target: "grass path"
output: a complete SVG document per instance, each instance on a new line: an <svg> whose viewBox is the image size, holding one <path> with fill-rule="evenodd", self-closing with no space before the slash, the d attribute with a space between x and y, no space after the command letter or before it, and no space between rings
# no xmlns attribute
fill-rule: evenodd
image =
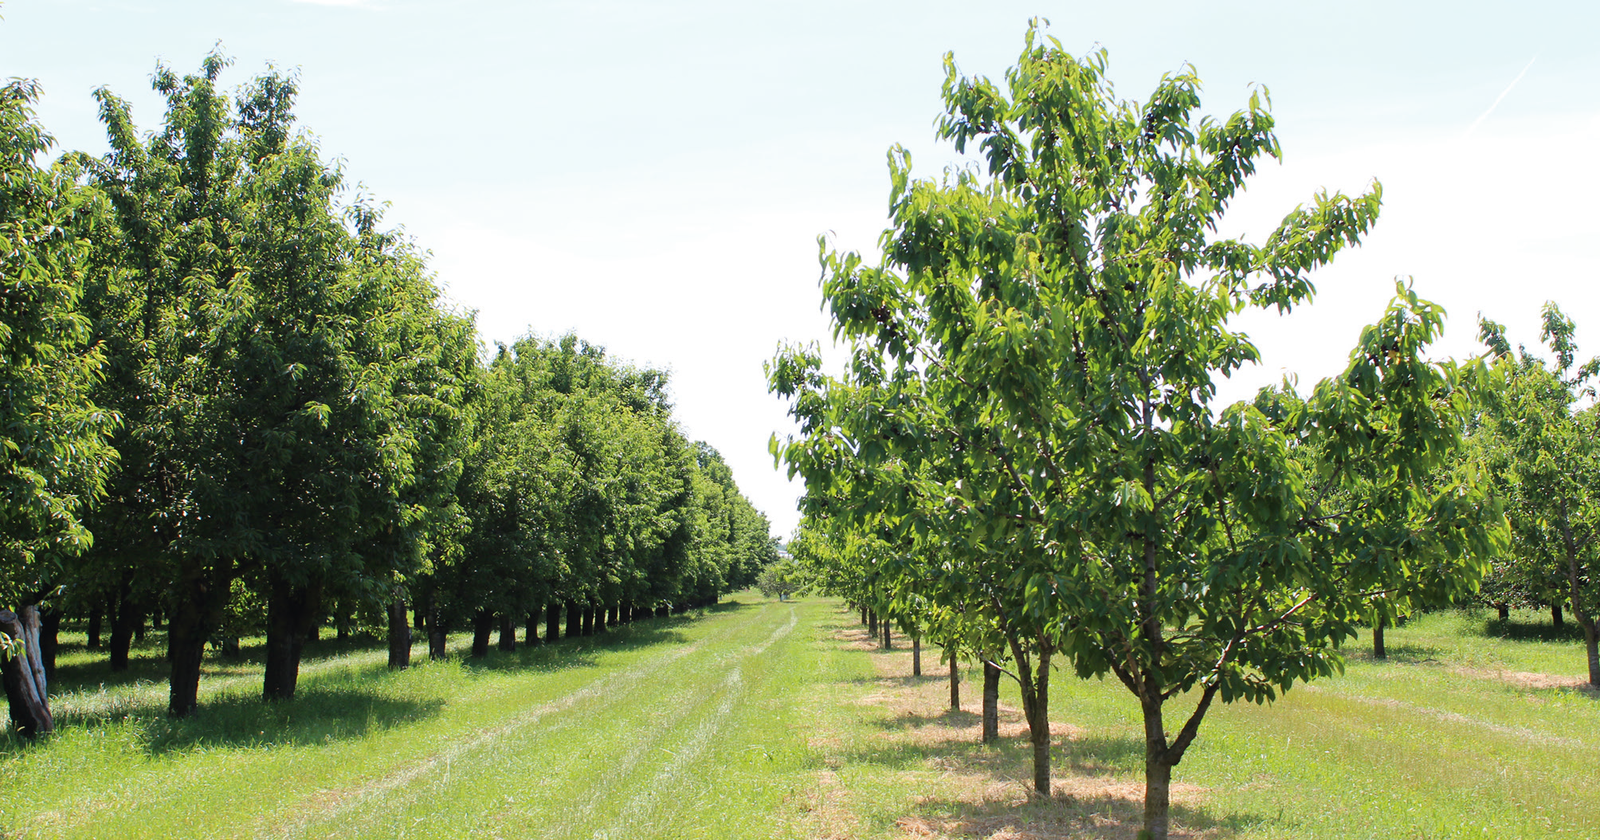
<svg viewBox="0 0 1600 840"><path fill-rule="evenodd" d="M0 837L551 838L1125 838L1135 834L1142 791L1137 711L1118 683L1058 676L1051 687L1056 787L1049 802L1029 797L1029 750L1014 688L1004 686L1001 743L978 745L975 673L966 671L963 712L949 712L937 647L923 653L928 676L912 677L908 650L878 651L851 615L824 598L783 604L745 595L696 617L649 620L597 637L468 660L460 637L452 659L390 674L379 650L320 645L304 668L299 697L291 703L261 704L258 665L209 661L198 719L168 722L159 656L148 650L130 674L113 677L89 655L69 649L61 662L60 733L36 746L0 739ZM1298 687L1273 705L1216 708L1175 777L1175 836L1195 838L1512 838L1600 836L1600 697L1572 686L1582 665L1577 643L1530 632L1537 618L1487 632L1483 617L1444 613L1391 631L1391 660L1378 663L1354 649L1346 676Z"/></svg>
<svg viewBox="0 0 1600 840"><path fill-rule="evenodd" d="M490 656L484 663L428 663L395 675L382 668L382 652L360 651L307 663L297 700L274 707L259 703L249 677L228 672L207 677L201 718L172 724L160 717L165 687L138 680L69 693L58 700L64 730L40 748L12 747L0 757L0 780L9 792L0 802L0 825L21 836L78 837L615 837L766 836L782 796L803 779L804 737L791 729L782 711L818 674L804 666L806 642L795 640L803 609L826 610L825 604L736 603L724 604L699 619L649 620L596 638Z"/></svg>

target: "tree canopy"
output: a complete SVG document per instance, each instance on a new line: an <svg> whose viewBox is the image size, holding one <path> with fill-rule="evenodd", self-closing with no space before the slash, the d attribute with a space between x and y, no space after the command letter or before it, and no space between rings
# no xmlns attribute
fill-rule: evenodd
<svg viewBox="0 0 1600 840"><path fill-rule="evenodd" d="M823 247L823 294L838 337L850 342L850 366L840 378L825 376L814 351L788 349L771 366L772 388L791 399L801 434L774 447L814 493L807 513L871 528L902 551L959 549L973 562L928 566L939 588L965 592L978 580L994 617L1008 633L1020 664L1037 657L1034 685L1023 693L1035 734L1035 784L1048 794L1047 668L1050 653L1065 652L1080 676L1111 674L1135 697L1146 725L1146 831L1165 837L1168 782L1214 699L1260 701L1339 667L1338 649L1382 595L1441 596L1473 588L1504 522L1473 472L1450 470L1482 365L1432 361L1424 353L1441 328L1443 312L1402 284L1387 312L1363 332L1346 371L1300 395L1287 385L1230 407L1215 404L1216 381L1259 359L1256 347L1230 321L1246 309L1296 310L1314 296L1310 273L1370 229L1379 212L1380 189L1354 197L1322 193L1290 212L1260 244L1215 236L1219 220L1262 158L1280 155L1264 90L1225 120L1200 115L1199 80L1190 68L1165 77L1144 103L1118 100L1107 81L1104 51L1076 59L1035 27L1004 84L963 76L948 55L939 136L983 161L935 180L913 179L907 152L890 151L891 215L879 265ZM1191 704L1174 732L1166 728L1166 705L1182 699Z"/></svg>

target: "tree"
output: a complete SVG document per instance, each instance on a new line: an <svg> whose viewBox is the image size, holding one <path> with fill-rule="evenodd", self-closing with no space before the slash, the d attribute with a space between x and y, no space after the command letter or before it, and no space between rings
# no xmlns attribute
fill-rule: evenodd
<svg viewBox="0 0 1600 840"><path fill-rule="evenodd" d="M121 437L125 467L103 519L122 535L103 561L159 583L170 625L171 715L193 712L204 645L223 622L235 581L246 581L266 602L267 658L262 695L269 700L293 697L302 649L331 595L389 601L397 577L414 571L428 532L443 527L428 511L448 507L459 459L450 453L462 425L457 411L475 351L469 322L436 312L436 294L418 256L402 238L376 231L377 215L369 206L338 207L343 174L322 161L312 139L294 130L295 78L269 71L228 98L216 83L228 60L213 52L199 74L182 77L160 66L152 79L167 106L162 132L140 138L126 103L104 89L97 92L112 151L104 160L79 159L114 207L115 227L97 241L97 277L88 307L114 358L105 395L129 420Z"/></svg>
<svg viewBox="0 0 1600 840"><path fill-rule="evenodd" d="M1481 319L1480 333L1506 375L1506 386L1488 394L1478 451L1508 502L1513 539L1503 574L1556 609L1565 601L1585 634L1589 684L1600 688L1600 648L1596 617L1600 610L1600 594L1593 557L1600 530L1600 505L1593 497L1593 488L1600 486L1600 409L1581 402L1594 396L1591 380L1600 369L1600 358L1576 365L1575 324L1552 301L1543 307L1541 338L1556 355L1552 366L1521 348L1514 356L1500 324Z"/></svg>
<svg viewBox="0 0 1600 840"><path fill-rule="evenodd" d="M941 181L911 180L909 155L891 151L891 218L879 268L824 249L824 294L839 336L852 340L853 362L843 381L823 378L812 354L789 351L775 364L774 388L793 397L802 435L778 449L809 482L850 474L852 505L890 512L896 540L928 535L969 548L988 569L997 619L1026 626L1037 647L1035 718L1043 719L1049 653L1066 653L1080 677L1111 673L1135 696L1145 724L1147 837L1167 836L1169 781L1215 699L1269 701L1295 684L1339 669L1339 643L1354 636L1378 596L1439 598L1473 589L1504 522L1471 472L1447 473L1480 366L1433 362L1422 356L1444 314L1403 285L1382 320L1365 330L1344 374L1317 384L1308 397L1268 388L1254 402L1214 406L1215 381L1258 359L1256 348L1228 320L1248 308L1292 310L1314 295L1308 273L1369 230L1379 210L1379 189L1354 198L1323 194L1289 213L1261 245L1212 237L1219 218L1262 157L1280 154L1265 97L1252 93L1248 109L1223 120L1197 116L1199 81L1190 69L1164 78L1146 103L1118 101L1105 80L1105 53L1077 60L1033 27L1005 86L962 76L947 55L940 137L983 154L983 170L955 169ZM1174 734L1166 729L1167 706L1182 699L1193 704ZM1020 673L1032 652L1012 643Z"/></svg>
<svg viewBox="0 0 1600 840"><path fill-rule="evenodd" d="M13 719L24 734L33 735L52 729L37 636L38 623L34 605L58 584L64 561L91 545L91 534L82 521L89 506L102 492L115 456L107 441L117 417L92 401L92 389L103 375L103 354L90 343L90 324L77 308L82 293L87 229L95 214L95 197L60 169L40 170L33 159L49 149L53 141L33 119L32 105L39 89L30 81L14 80L0 86L0 395L0 547L0 605L18 608L15 624L5 609L0 644Z"/></svg>

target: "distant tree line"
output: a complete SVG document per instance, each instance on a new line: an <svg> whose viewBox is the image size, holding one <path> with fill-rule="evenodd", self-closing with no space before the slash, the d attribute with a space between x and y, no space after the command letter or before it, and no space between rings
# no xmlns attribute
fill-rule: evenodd
<svg viewBox="0 0 1600 840"><path fill-rule="evenodd" d="M227 59L213 52L193 76L158 67L152 84L166 102L160 129L141 133L126 102L105 88L95 93L112 151L102 157L72 152L43 167L51 141L32 115L37 86L15 80L0 88L0 476L0 625L13 718L24 733L48 731L47 684L60 620L74 615L87 621L90 646L107 650L113 670L127 668L131 641L149 624L164 622L171 670L169 712L179 717L196 711L201 661L208 645L235 652L242 636L266 636L265 698L293 697L302 650L321 629L386 628L393 668L408 665L413 630L428 634L430 655L443 657L446 633L470 627L480 656L497 630L501 647L573 634L589 634L644 615L713 604L722 593L750 585L778 552L766 519L743 497L715 449L686 439L673 419L665 372L623 364L576 337L527 338L484 355L471 317L445 307L421 254L404 235L382 227L380 210L367 198L348 200L344 175L294 123L295 76L270 71L230 94L218 87Z"/></svg>

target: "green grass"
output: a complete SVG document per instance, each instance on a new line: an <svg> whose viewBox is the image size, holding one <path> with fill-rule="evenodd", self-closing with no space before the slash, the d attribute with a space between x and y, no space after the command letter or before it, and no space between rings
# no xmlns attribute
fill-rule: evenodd
<svg viewBox="0 0 1600 840"><path fill-rule="evenodd" d="M294 702L262 704L257 660L208 659L200 715L184 722L166 719L164 669L154 633L128 673L114 675L68 635L55 687L59 732L34 745L0 738L0 837L339 837L762 838L956 836L1129 837L1138 824L1142 752L1136 706L1120 684L1056 674L1051 716L1062 728L1055 753L1057 797L1050 801L1028 799L1028 748L1009 684L1001 744L976 744L976 685L969 670L960 714L945 711L946 686L936 647L925 652L926 677L910 677L907 651L874 652L851 615L824 598L781 604L747 594L696 617L648 620L605 635L468 660L465 637L454 639L453 659L390 673L381 647L321 643L310 650ZM1503 624L1479 614L1442 612L1391 630L1389 662L1353 650L1346 675L1295 689L1273 705L1215 708L1176 776L1175 821L1189 836L1240 838L1578 837L1600 834L1600 791L1593 767L1600 744L1600 697L1568 686L1584 673L1581 644L1530 612Z"/></svg>

